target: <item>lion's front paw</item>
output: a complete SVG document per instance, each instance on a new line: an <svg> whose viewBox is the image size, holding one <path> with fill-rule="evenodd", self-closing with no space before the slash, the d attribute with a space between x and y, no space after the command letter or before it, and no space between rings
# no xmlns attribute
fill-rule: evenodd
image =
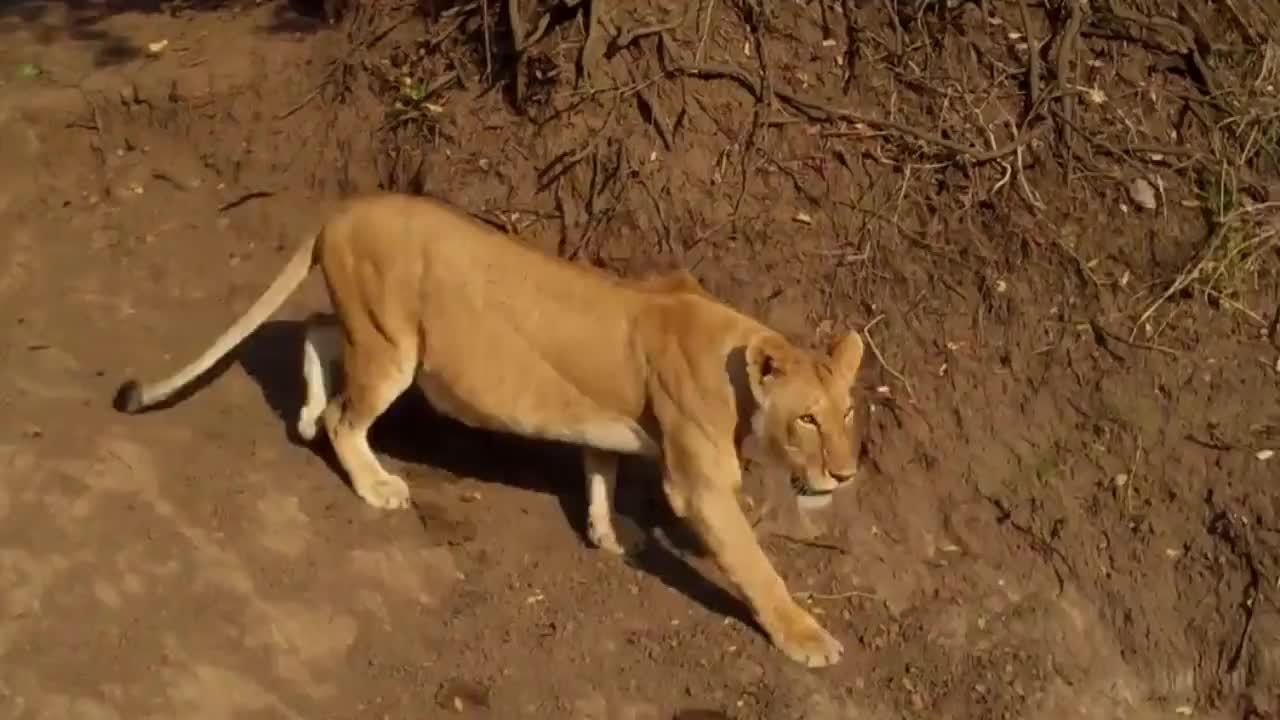
<svg viewBox="0 0 1280 720"><path fill-rule="evenodd" d="M805 611L797 607L770 635L776 646L791 659L812 668L824 667L836 664L841 660L844 650L842 643L824 629Z"/></svg>
<svg viewBox="0 0 1280 720"><path fill-rule="evenodd" d="M356 489L361 498L371 505L381 509L396 509L407 508L410 503L410 492L407 483L399 477L388 473L383 473L374 480L358 483Z"/></svg>

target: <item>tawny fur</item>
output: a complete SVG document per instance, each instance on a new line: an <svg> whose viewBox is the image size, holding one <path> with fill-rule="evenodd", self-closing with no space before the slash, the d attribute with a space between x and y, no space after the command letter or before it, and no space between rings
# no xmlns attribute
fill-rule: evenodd
<svg viewBox="0 0 1280 720"><path fill-rule="evenodd" d="M695 530L772 641L790 658L814 667L838 662L844 648L795 601L762 550L734 496L741 484L740 445L748 434L790 471L801 493L828 493L857 474L851 391L864 349L859 335L850 331L825 354L797 348L777 333L712 298L684 271L641 280L627 280L540 253L448 206L423 198L385 194L350 199L334 212L318 235L305 241L261 298L195 361L167 379L148 384L124 383L116 397L116 407L132 413L163 402L211 367L279 307L317 264L324 276L334 308L333 320L311 323L302 355L308 393L297 430L308 439L323 427L357 495L378 508L400 508L409 505L408 485L383 468L367 443L368 428L415 379L435 408L473 427L583 445L591 542L611 552L621 552L610 522L606 485L614 480L618 453L653 456L663 464L663 488L674 512Z"/></svg>

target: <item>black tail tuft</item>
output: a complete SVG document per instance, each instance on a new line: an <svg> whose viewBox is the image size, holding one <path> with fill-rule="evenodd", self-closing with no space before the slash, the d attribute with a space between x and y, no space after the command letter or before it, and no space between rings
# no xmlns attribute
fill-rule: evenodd
<svg viewBox="0 0 1280 720"><path fill-rule="evenodd" d="M120 386L113 400L113 408L121 413L133 414L139 411L143 404L140 384L135 380L128 380Z"/></svg>

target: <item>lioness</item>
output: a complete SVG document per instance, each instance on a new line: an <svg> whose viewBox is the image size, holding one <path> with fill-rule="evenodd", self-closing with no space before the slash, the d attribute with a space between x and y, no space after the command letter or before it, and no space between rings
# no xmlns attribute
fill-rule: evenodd
<svg viewBox="0 0 1280 720"><path fill-rule="evenodd" d="M369 427L416 378L433 407L472 427L581 444L590 504L609 515L604 483L617 469L617 453L655 456L663 465L663 489L674 514L690 523L773 643L792 659L815 668L839 662L844 648L796 602L764 554L734 495L742 481L739 451L748 434L790 471L799 494L827 495L857 474L851 391L864 352L860 335L850 331L822 355L795 347L776 332L708 296L687 273L631 282L536 251L440 202L397 194L376 194L345 200L316 235L305 240L264 294L197 359L168 378L148 384L126 381L116 394L115 408L132 413L160 403L206 371L273 313L318 264L326 282L337 323L312 323L303 355L309 395L297 426L305 437L321 423L357 495L378 508L402 508L410 503L407 483L384 470L367 443ZM616 540L596 516L593 541L616 551ZM327 397L336 370L342 377L332 400Z"/></svg>

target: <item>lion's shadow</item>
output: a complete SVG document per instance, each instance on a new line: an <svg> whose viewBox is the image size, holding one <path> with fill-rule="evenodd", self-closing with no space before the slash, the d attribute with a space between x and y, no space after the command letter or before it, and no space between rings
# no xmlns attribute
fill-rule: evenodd
<svg viewBox="0 0 1280 720"><path fill-rule="evenodd" d="M472 429L435 411L416 386L402 395L371 429L370 442L375 451L401 462L440 469L457 476L556 495L567 520L585 542L586 497L579 450L573 446ZM689 565L676 551L702 553L696 539L671 512L662 493L657 464L640 458L624 458L620 465L617 485L611 494L620 541L628 547L627 562L718 613L732 616L756 628L744 603ZM268 405L284 423L289 441L316 451L343 482L348 482L327 442L321 439L309 445L297 436L295 426L305 393L301 359L305 322L288 320L268 321L241 344L234 356L259 386ZM659 528L675 548L669 548L654 536Z"/></svg>

